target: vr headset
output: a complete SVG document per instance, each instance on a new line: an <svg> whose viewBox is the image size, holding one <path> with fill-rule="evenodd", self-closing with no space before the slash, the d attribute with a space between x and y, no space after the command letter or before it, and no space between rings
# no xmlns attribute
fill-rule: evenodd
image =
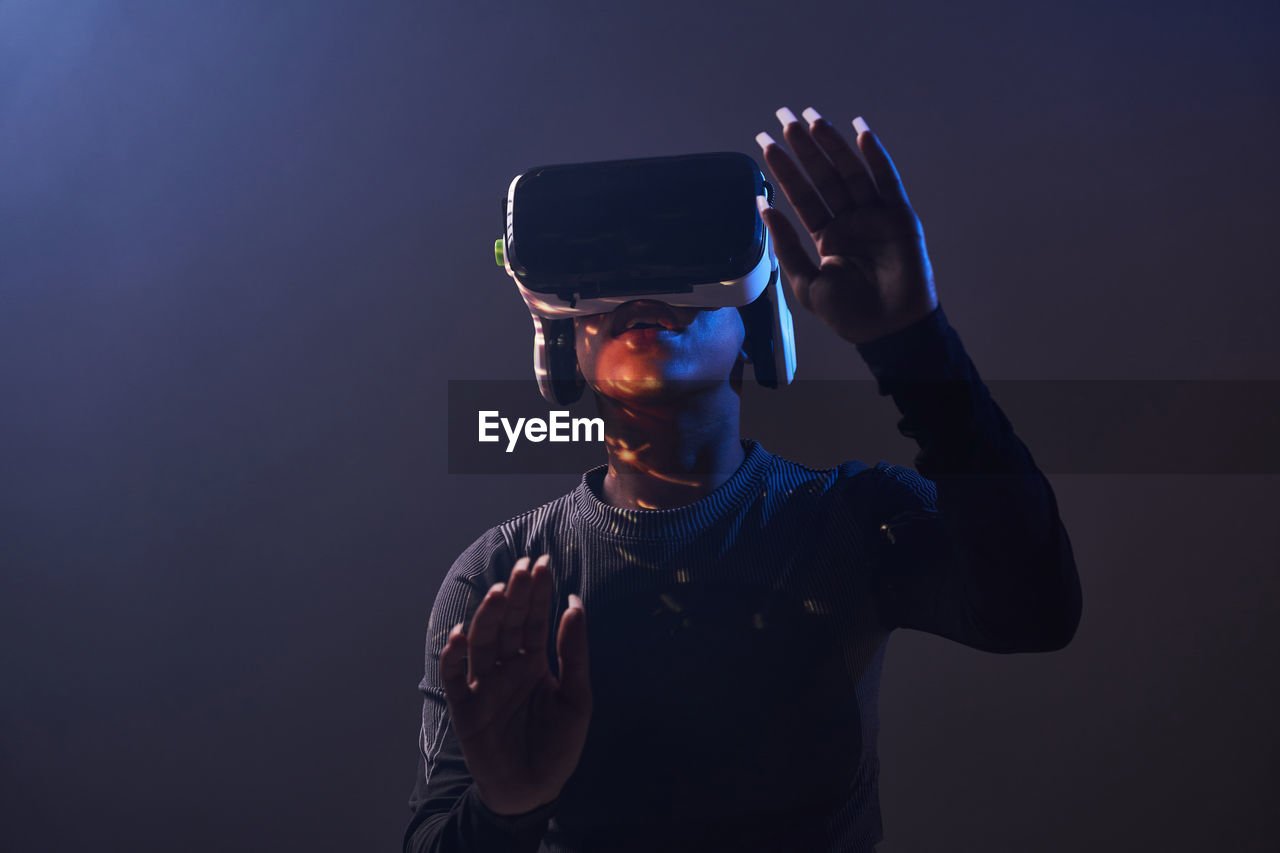
<svg viewBox="0 0 1280 853"><path fill-rule="evenodd" d="M796 366L792 318L783 295L778 263L756 205L756 196L765 195L772 204L774 191L751 157L735 151L676 156L545 166L519 174L511 182L503 204L505 235L494 244L497 263L514 279L534 323L534 369L542 396L552 404L566 405L580 398L586 382L578 375L573 320L575 316L606 313L633 299L655 299L677 307L738 308L746 330L744 346L759 384L773 388L791 383Z"/></svg>

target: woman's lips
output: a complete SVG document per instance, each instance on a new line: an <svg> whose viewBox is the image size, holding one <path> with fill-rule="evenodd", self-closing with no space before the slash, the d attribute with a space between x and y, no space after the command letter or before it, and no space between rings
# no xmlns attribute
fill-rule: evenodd
<svg viewBox="0 0 1280 853"><path fill-rule="evenodd" d="M666 329L677 329L682 325L671 307L659 301L646 299L627 302L612 313L612 331L615 336L620 336L639 327L640 331L649 326L660 326Z"/></svg>

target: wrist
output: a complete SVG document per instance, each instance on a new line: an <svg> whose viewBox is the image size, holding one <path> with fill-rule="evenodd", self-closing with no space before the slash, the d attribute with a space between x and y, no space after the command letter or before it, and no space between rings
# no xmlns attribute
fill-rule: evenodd
<svg viewBox="0 0 1280 853"><path fill-rule="evenodd" d="M475 783L476 800L493 816L504 819L511 820L527 817L552 805L556 802L556 797L541 802L531 803L527 801L504 800L487 793L479 784Z"/></svg>

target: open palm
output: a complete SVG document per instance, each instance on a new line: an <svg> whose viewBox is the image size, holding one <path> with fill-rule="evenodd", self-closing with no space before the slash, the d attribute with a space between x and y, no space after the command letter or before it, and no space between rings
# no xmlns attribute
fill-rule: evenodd
<svg viewBox="0 0 1280 853"><path fill-rule="evenodd" d="M761 203L761 214L773 240L778 259L798 302L824 320L838 335L855 344L866 343L903 328L931 313L938 303L921 224L910 204L895 166L875 136L857 119L853 125L858 129L857 144L866 163L828 121L811 109L804 111L809 123L798 121L786 107L777 112L785 138L799 159L799 164L765 132L756 137L769 168L806 229L821 259L814 264L796 230L784 214Z"/></svg>
<svg viewBox="0 0 1280 853"><path fill-rule="evenodd" d="M560 678L552 676L545 651L553 584L546 554L530 568L527 556L516 562L508 584L494 584L474 614L469 632L456 625L440 656L440 669L452 725L480 797L487 807L499 814L521 814L554 800L576 767L584 747L592 708L584 610L575 595L561 619L557 636Z"/></svg>

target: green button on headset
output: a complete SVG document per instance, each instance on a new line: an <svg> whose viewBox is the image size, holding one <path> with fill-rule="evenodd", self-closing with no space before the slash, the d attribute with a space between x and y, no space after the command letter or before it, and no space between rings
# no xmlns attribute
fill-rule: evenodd
<svg viewBox="0 0 1280 853"><path fill-rule="evenodd" d="M494 250L495 259L498 266L505 266L503 244L503 240L500 238L495 241Z"/></svg>

